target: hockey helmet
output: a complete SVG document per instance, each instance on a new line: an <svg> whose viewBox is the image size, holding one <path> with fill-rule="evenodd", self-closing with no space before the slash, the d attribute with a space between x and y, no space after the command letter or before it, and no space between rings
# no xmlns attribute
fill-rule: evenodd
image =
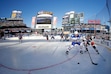
<svg viewBox="0 0 111 74"><path fill-rule="evenodd" d="M75 31L74 34L78 34L78 31Z"/></svg>

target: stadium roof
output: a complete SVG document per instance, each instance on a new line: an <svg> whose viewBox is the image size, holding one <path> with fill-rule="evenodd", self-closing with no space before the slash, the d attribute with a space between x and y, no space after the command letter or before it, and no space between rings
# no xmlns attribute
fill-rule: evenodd
<svg viewBox="0 0 111 74"><path fill-rule="evenodd" d="M18 20L23 21L23 18L7 18L7 20L16 20L14 21Z"/></svg>
<svg viewBox="0 0 111 74"><path fill-rule="evenodd" d="M52 17L52 15L46 14L40 14L42 15L37 15L37 17Z"/></svg>

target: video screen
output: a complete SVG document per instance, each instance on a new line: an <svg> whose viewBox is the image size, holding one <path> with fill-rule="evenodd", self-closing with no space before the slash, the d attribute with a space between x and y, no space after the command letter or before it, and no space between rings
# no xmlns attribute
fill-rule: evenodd
<svg viewBox="0 0 111 74"><path fill-rule="evenodd" d="M37 19L37 24L51 24L51 22L52 18L50 17L40 17L38 18Z"/></svg>

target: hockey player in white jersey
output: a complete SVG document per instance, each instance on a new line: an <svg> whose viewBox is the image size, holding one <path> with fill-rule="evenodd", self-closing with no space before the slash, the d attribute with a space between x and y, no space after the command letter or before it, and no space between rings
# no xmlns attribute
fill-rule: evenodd
<svg viewBox="0 0 111 74"><path fill-rule="evenodd" d="M71 46L70 44L67 50L66 49L66 54L68 54L70 50L74 47L80 46L80 49L82 49L83 45L81 42L82 41L80 37L80 36L76 30L74 33L74 34L71 35L71 39L72 41Z"/></svg>

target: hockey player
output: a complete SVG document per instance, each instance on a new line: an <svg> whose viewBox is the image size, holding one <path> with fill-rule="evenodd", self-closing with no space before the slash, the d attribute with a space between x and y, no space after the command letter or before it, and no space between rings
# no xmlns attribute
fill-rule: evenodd
<svg viewBox="0 0 111 74"><path fill-rule="evenodd" d="M51 39L55 39L54 35L52 33L51 35Z"/></svg>
<svg viewBox="0 0 111 74"><path fill-rule="evenodd" d="M80 39L80 37L77 31L76 32L75 30L74 35L71 35L72 41L71 45L70 45L66 51L66 54L68 54L71 49L75 46L77 46L81 44Z"/></svg>
<svg viewBox="0 0 111 74"><path fill-rule="evenodd" d="M83 54L83 47L86 47L86 41L85 40L87 39L83 39L81 43L80 44L80 53Z"/></svg>
<svg viewBox="0 0 111 74"><path fill-rule="evenodd" d="M18 38L19 38L19 42L22 43L22 33L19 33Z"/></svg>
<svg viewBox="0 0 111 74"><path fill-rule="evenodd" d="M61 39L59 40L62 41L64 40L64 36L63 31L60 35Z"/></svg>
<svg viewBox="0 0 111 74"><path fill-rule="evenodd" d="M88 45L90 45L91 39L92 38L88 35L86 38L87 44Z"/></svg>
<svg viewBox="0 0 111 74"><path fill-rule="evenodd" d="M96 48L94 40L90 39L93 41L91 41L91 45L97 53L98 54L99 54L98 50Z"/></svg>

